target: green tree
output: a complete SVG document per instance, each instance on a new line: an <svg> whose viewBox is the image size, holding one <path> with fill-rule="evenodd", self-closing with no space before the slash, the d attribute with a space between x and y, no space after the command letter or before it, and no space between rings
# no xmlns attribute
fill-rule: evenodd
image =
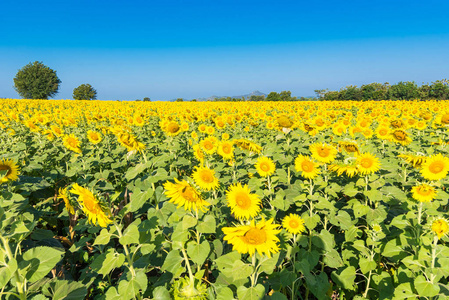
<svg viewBox="0 0 449 300"><path fill-rule="evenodd" d="M389 94L391 98L391 99L406 100L417 99L419 96L419 91L417 86L415 82L401 82L403 81L391 86L389 90Z"/></svg>
<svg viewBox="0 0 449 300"><path fill-rule="evenodd" d="M27 99L47 99L57 94L61 80L57 76L56 71L46 66L41 62L36 61L32 64L31 62L18 71L14 79L14 88L21 97Z"/></svg>
<svg viewBox="0 0 449 300"><path fill-rule="evenodd" d="M279 95L280 101L290 101L292 100L291 95L291 91L281 91Z"/></svg>
<svg viewBox="0 0 449 300"><path fill-rule="evenodd" d="M267 95L266 100L267 101L280 101L280 95L276 92L271 92Z"/></svg>
<svg viewBox="0 0 449 300"><path fill-rule="evenodd" d="M144 96L143 101L148 102L150 102L151 101L149 97L145 97Z"/></svg>
<svg viewBox="0 0 449 300"><path fill-rule="evenodd" d="M81 84L80 86L76 87L73 91L73 98L76 100L95 100L97 95L97 91L89 84Z"/></svg>
<svg viewBox="0 0 449 300"><path fill-rule="evenodd" d="M433 82L431 86L430 85L429 97L432 99L449 99L449 82L446 80L438 80L434 82Z"/></svg>

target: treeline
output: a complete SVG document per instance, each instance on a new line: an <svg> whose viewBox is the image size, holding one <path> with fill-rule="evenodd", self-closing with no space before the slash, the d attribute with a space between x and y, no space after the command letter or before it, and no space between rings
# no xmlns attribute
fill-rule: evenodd
<svg viewBox="0 0 449 300"><path fill-rule="evenodd" d="M315 90L318 98L324 100L385 100L389 99L394 100L408 100L419 99L423 100L432 99L449 99L449 81L445 79L443 80L438 80L429 84L423 84L419 87L414 81L399 82L396 84L390 85L388 82L383 84L379 83L370 83L359 87L351 85L339 90L341 91Z"/></svg>
<svg viewBox="0 0 449 300"><path fill-rule="evenodd" d="M309 97L292 97L291 95L291 91L281 91L280 93L274 92L270 92L267 96L263 95L250 95L252 96L246 98L244 97L239 98L225 97L216 98L212 101L301 101L314 100L317 98Z"/></svg>

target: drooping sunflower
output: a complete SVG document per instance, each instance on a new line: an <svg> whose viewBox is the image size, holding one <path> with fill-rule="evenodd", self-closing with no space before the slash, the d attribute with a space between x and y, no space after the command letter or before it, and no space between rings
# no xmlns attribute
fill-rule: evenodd
<svg viewBox="0 0 449 300"><path fill-rule="evenodd" d="M60 188L59 190L58 197L56 198L64 200L65 206L68 212L73 215L75 214L74 208L70 202L69 195L67 188Z"/></svg>
<svg viewBox="0 0 449 300"><path fill-rule="evenodd" d="M233 143L230 141L221 141L218 146L217 153L225 159L229 160L233 158L234 154L234 152Z"/></svg>
<svg viewBox="0 0 449 300"><path fill-rule="evenodd" d="M438 237L438 239L440 239L449 232L449 224L447 220L443 218L439 218L437 219L436 219L432 222L431 229Z"/></svg>
<svg viewBox="0 0 449 300"><path fill-rule="evenodd" d="M81 153L81 151L80 147L81 143L78 139L77 137L72 134L64 136L63 141L63 145L68 149L72 151L77 153Z"/></svg>
<svg viewBox="0 0 449 300"><path fill-rule="evenodd" d="M179 207L183 206L186 211L196 211L200 210L204 212L206 211L205 207L211 204L201 198L201 194L191 185L185 180L180 181L175 178L175 183L167 182L163 185L164 187L166 196L170 198L169 202L173 203Z"/></svg>
<svg viewBox="0 0 449 300"><path fill-rule="evenodd" d="M345 173L346 175L350 177L354 177L355 175L359 174L359 171L354 161L353 163L345 164L340 164L336 163L329 165L329 170L332 171L337 172L338 176L340 176Z"/></svg>
<svg viewBox="0 0 449 300"><path fill-rule="evenodd" d="M243 186L239 183L229 187L229 189L226 194L227 201L232 213L236 219L243 220L248 220L257 216L261 209L260 205L261 201L257 194L252 194L248 186L246 185Z"/></svg>
<svg viewBox="0 0 449 300"><path fill-rule="evenodd" d="M202 150L200 145L198 144L197 144L193 146L194 155L196 159L200 161L201 164L205 163L204 162L204 154Z"/></svg>
<svg viewBox="0 0 449 300"><path fill-rule="evenodd" d="M310 157L301 155L297 155L299 156L295 159L295 170L298 172L303 172L300 174L304 177L308 179L312 179L316 177L320 172L319 167L318 169L318 164L313 161Z"/></svg>
<svg viewBox="0 0 449 300"><path fill-rule="evenodd" d="M407 163L411 164L414 168L418 168L422 167L423 163L426 161L427 157L421 155L405 154L401 154L397 156L403 158Z"/></svg>
<svg viewBox="0 0 449 300"><path fill-rule="evenodd" d="M88 130L87 133L87 137L89 141L93 144L97 144L101 142L102 141L102 137L101 137L100 133L96 132L97 131Z"/></svg>
<svg viewBox="0 0 449 300"><path fill-rule="evenodd" d="M113 222L110 218L110 214L106 209L102 207L99 201L95 195L89 190L82 187L75 183L70 191L70 193L78 195L78 201L80 204L84 213L86 214L90 223L95 225L97 222L102 227L106 227Z"/></svg>
<svg viewBox="0 0 449 300"><path fill-rule="evenodd" d="M435 198L436 194L435 188L434 187L424 183L421 184L413 187L412 190L412 197L416 200L420 202L430 202Z"/></svg>
<svg viewBox="0 0 449 300"><path fill-rule="evenodd" d="M4 159L0 160L0 183L3 183L9 181L14 181L18 179L18 177L19 173L17 164L12 160L11 159L5 160L7 159Z"/></svg>
<svg viewBox="0 0 449 300"><path fill-rule="evenodd" d="M263 219L256 223L253 219L250 223L250 225L242 225L234 227L224 227L222 230L225 235L224 240L233 245L233 250L235 250L242 254L248 254L252 256L254 255L256 251L261 255L267 254L265 255L269 257L273 254L279 252L279 245L278 247L279 238L275 235L280 232L279 225L273 224L273 219L267 220Z"/></svg>
<svg viewBox="0 0 449 300"><path fill-rule="evenodd" d="M319 162L324 163L331 163L335 158L338 152L336 148L330 145L323 143L316 143L311 145L310 144L309 148L312 154L312 157Z"/></svg>
<svg viewBox="0 0 449 300"><path fill-rule="evenodd" d="M265 177L270 176L275 172L276 168L274 163L271 158L265 157L259 157L255 165L255 167L260 176Z"/></svg>
<svg viewBox="0 0 449 300"><path fill-rule="evenodd" d="M343 148L346 152L351 153L359 154L359 148L356 142L351 142L341 141L340 143L339 141L339 146Z"/></svg>
<svg viewBox="0 0 449 300"><path fill-rule="evenodd" d="M246 139L240 138L242 139L234 139L233 142L236 146L243 150L247 150L258 154L262 151L262 147L253 142Z"/></svg>
<svg viewBox="0 0 449 300"><path fill-rule="evenodd" d="M408 135L406 131L400 129L396 129L398 130L395 130L390 133L391 140L404 146L409 144L413 141L412 140Z"/></svg>
<svg viewBox="0 0 449 300"><path fill-rule="evenodd" d="M195 170L192 176L196 184L202 189L206 190L206 191L210 190L214 190L218 188L219 184L218 180L215 176L215 171L208 168L209 167L204 167L200 166L202 167L195 167Z"/></svg>
<svg viewBox="0 0 449 300"><path fill-rule="evenodd" d="M434 180L434 181L442 179L447 176L447 174L449 171L449 158L444 156L440 152L439 154L428 157L420 170L421 174L425 179L430 180Z"/></svg>
<svg viewBox="0 0 449 300"><path fill-rule="evenodd" d="M286 231L292 234L299 234L305 231L304 221L299 215L295 214L290 214L286 216L285 216L282 222L282 225Z"/></svg>
<svg viewBox="0 0 449 300"><path fill-rule="evenodd" d="M380 165L379 160L376 156L368 152L361 154L357 157L356 163L358 171L360 174L365 175L371 174L379 170L380 169Z"/></svg>

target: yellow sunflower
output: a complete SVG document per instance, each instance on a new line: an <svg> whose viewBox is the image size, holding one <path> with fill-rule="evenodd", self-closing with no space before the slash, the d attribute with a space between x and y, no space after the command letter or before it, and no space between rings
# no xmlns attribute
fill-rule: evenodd
<svg viewBox="0 0 449 300"><path fill-rule="evenodd" d="M211 204L201 198L201 194L192 186L185 180L179 181L175 178L175 183L167 182L163 185L164 187L166 196L170 198L169 202L173 203L179 207L184 206L185 211L196 211L200 210L204 212L206 211L205 206L209 206Z"/></svg>
<svg viewBox="0 0 449 300"><path fill-rule="evenodd" d="M310 144L309 148L312 154L312 157L319 162L324 163L331 163L335 158L337 154L337 149L330 145L323 143L316 143L311 145Z"/></svg>
<svg viewBox="0 0 449 300"><path fill-rule="evenodd" d="M425 162L427 158L427 157L419 155L407 154L401 154L397 157L403 158L406 162L410 164L415 168L420 168Z"/></svg>
<svg viewBox="0 0 449 300"><path fill-rule="evenodd" d="M345 173L346 175L350 177L354 177L355 175L359 174L359 171L356 164L354 163L350 164L333 164L329 165L329 170L332 171L337 172L338 176L340 176Z"/></svg>
<svg viewBox="0 0 449 300"><path fill-rule="evenodd" d="M181 126L176 122L174 121L170 121L168 124L167 123L163 129L166 134L170 136L175 136L179 134L182 130Z"/></svg>
<svg viewBox="0 0 449 300"><path fill-rule="evenodd" d="M88 130L87 133L87 137L89 141L93 144L97 144L101 142L102 141L102 137L101 136L98 132L90 130Z"/></svg>
<svg viewBox="0 0 449 300"><path fill-rule="evenodd" d="M246 185L243 186L239 183L229 187L229 189L226 194L228 205L231 209L232 214L234 215L236 219L243 220L248 220L257 216L261 209L260 206L261 201L257 194L252 194L248 186Z"/></svg>
<svg viewBox="0 0 449 300"><path fill-rule="evenodd" d="M419 185L412 188L412 197L416 200L420 202L430 202L435 198L436 194L435 188L427 184L424 183Z"/></svg>
<svg viewBox="0 0 449 300"><path fill-rule="evenodd" d="M77 153L81 153L81 151L80 147L81 143L78 139L77 137L72 134L68 135L66 135L63 139L63 145L68 149L72 151Z"/></svg>
<svg viewBox="0 0 449 300"><path fill-rule="evenodd" d="M266 221L263 219L256 224L254 220L250 221L250 225L242 225L235 227L224 227L222 230L225 235L224 240L233 245L233 250L235 250L242 254L248 254L252 256L254 255L256 251L261 255L266 254L269 258L273 254L279 252L279 238L275 235L280 232L279 225L273 224L273 218Z"/></svg>
<svg viewBox="0 0 449 300"><path fill-rule="evenodd" d="M110 213L100 205L100 203L96 196L89 190L82 187L75 183L70 191L70 193L78 195L78 201L80 204L84 213L86 214L90 223L95 225L97 222L102 227L106 227L113 222L110 218Z"/></svg>
<svg viewBox="0 0 449 300"><path fill-rule="evenodd" d="M258 145L251 141L241 138L243 139L237 139L233 140L234 144L238 147L243 150L247 150L258 154L262 151L262 147Z"/></svg>
<svg viewBox="0 0 449 300"><path fill-rule="evenodd" d="M429 180L439 180L445 178L449 170L449 158L445 157L441 154L436 154L438 155L432 155L431 157L427 158L420 171L422 176L426 179Z"/></svg>
<svg viewBox="0 0 449 300"><path fill-rule="evenodd" d="M203 164L204 160L204 154L199 144L197 144L193 146L194 155L196 159L200 161L201 164Z"/></svg>
<svg viewBox="0 0 449 300"><path fill-rule="evenodd" d="M392 131L390 134L391 140L404 146L409 144L413 141L412 140L404 130L397 129L397 130Z"/></svg>
<svg viewBox="0 0 449 300"><path fill-rule="evenodd" d="M356 142L347 142L341 141L343 142L339 142L339 146L343 148L346 152L351 153L359 154L359 150L358 146Z"/></svg>
<svg viewBox="0 0 449 300"><path fill-rule="evenodd" d="M298 155L298 156L295 160L295 170L298 172L302 172L301 175L307 179L311 179L315 178L319 173L320 175L320 171L318 168L318 164L311 160L309 156Z"/></svg>
<svg viewBox="0 0 449 300"><path fill-rule="evenodd" d="M58 195L58 199L62 199L64 201L65 205L66 208L69 213L73 215L75 214L74 207L71 205L67 188L60 188L59 191Z"/></svg>
<svg viewBox="0 0 449 300"><path fill-rule="evenodd" d="M270 176L275 172L276 168L274 163L271 158L265 157L259 157L255 165L255 167L260 176L265 177Z"/></svg>
<svg viewBox="0 0 449 300"><path fill-rule="evenodd" d="M378 127L375 132L377 137L385 140L389 138L390 134L390 129L386 126L382 125Z"/></svg>
<svg viewBox="0 0 449 300"><path fill-rule="evenodd" d="M201 141L200 140L200 145L203 151L207 154L211 155L215 153L217 149L218 145L218 140L213 136L211 136L207 138Z"/></svg>
<svg viewBox="0 0 449 300"><path fill-rule="evenodd" d="M233 143L230 141L221 141L218 146L217 153L225 159L229 160L233 158L234 154L234 152Z"/></svg>
<svg viewBox="0 0 449 300"><path fill-rule="evenodd" d="M379 159L374 155L370 153L366 152L358 156L356 162L357 168L359 173L363 175L367 175L375 172L379 170L380 168Z"/></svg>
<svg viewBox="0 0 449 300"><path fill-rule="evenodd" d="M445 235L449 232L449 225L447 220L443 218L438 218L440 219L437 219L432 222L431 229L438 237L438 239L442 239L440 238Z"/></svg>
<svg viewBox="0 0 449 300"><path fill-rule="evenodd" d="M305 231L304 221L299 215L295 214L290 214L286 216L285 216L282 222L282 225L287 231L288 232L292 234L299 234Z"/></svg>
<svg viewBox="0 0 449 300"><path fill-rule="evenodd" d="M207 167L201 167L195 167L195 170L192 176L196 184L201 188L207 191L210 190L215 190L218 188L219 184L218 180L215 176L215 172Z"/></svg>
<svg viewBox="0 0 449 300"><path fill-rule="evenodd" d="M14 161L9 159L8 160L4 159L0 160L0 183L3 183L9 181L14 181L18 179L19 171L18 172L18 167Z"/></svg>

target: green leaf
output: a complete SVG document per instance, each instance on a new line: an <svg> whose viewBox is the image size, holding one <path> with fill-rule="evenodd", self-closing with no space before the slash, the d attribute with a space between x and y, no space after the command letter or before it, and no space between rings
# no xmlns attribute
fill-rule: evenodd
<svg viewBox="0 0 449 300"><path fill-rule="evenodd" d="M17 266L17 261L14 259L8 261L7 266L0 268L0 288L2 288L6 286L6 285L13 276L17 269L18 265Z"/></svg>
<svg viewBox="0 0 449 300"><path fill-rule="evenodd" d="M119 239L120 244L125 245L134 244L132 243L138 244L139 242L139 233L140 235L138 228L135 224L130 224L126 229L123 234Z"/></svg>
<svg viewBox="0 0 449 300"><path fill-rule="evenodd" d="M123 264L125 260L125 258L124 254L120 253L120 254L116 252L114 248L110 249L109 248L107 252L100 255L94 260L90 266L92 270L100 274L104 275L108 275L112 270L116 268L120 268Z"/></svg>
<svg viewBox="0 0 449 300"><path fill-rule="evenodd" d="M323 258L323 261L328 267L333 268L338 268L343 266L344 265L343 261L340 256L340 255L337 250L333 249L330 249L332 250L326 252Z"/></svg>
<svg viewBox="0 0 449 300"><path fill-rule="evenodd" d="M215 233L216 231L216 222L215 217L214 217L210 215L206 215L203 221L198 223L197 230L201 233Z"/></svg>
<svg viewBox="0 0 449 300"><path fill-rule="evenodd" d="M23 254L23 259L19 264L19 268L21 273L25 275L26 279L30 282L36 281L46 276L56 265L61 259L64 251L60 249L43 246L30 249Z"/></svg>
<svg viewBox="0 0 449 300"><path fill-rule="evenodd" d="M262 284L258 284L254 287L247 288L243 286L238 287L237 292L238 297L239 299L252 300L258 300L262 299L265 293L265 288Z"/></svg>
<svg viewBox="0 0 449 300"><path fill-rule="evenodd" d="M111 235L107 229L102 229L99 235L97 236L93 245L104 245L109 243Z"/></svg>
<svg viewBox="0 0 449 300"><path fill-rule="evenodd" d="M121 280L119 283L118 288L118 292L123 298L121 299L133 299L138 294L141 289L142 293L143 293L147 290L148 280L146 274L142 270L138 270L135 277L132 277L130 273L128 273L127 280Z"/></svg>
<svg viewBox="0 0 449 300"><path fill-rule="evenodd" d="M128 169L127 174L126 172L125 178L128 182L129 181L133 179L138 175L142 173L150 166L151 166L151 163L148 162L148 163L139 164L136 166Z"/></svg>
<svg viewBox="0 0 449 300"><path fill-rule="evenodd" d="M127 211L131 212L135 212L138 210L146 203L150 200L153 195L154 191L151 189L149 189L143 192L141 191L136 191L132 194L130 198L131 198L130 203L126 204Z"/></svg>
<svg viewBox="0 0 449 300"><path fill-rule="evenodd" d="M401 247L398 243L397 239L395 239L388 241L385 245L384 250L383 248L382 254L383 256L391 258L400 256L404 256L404 258L407 254L407 253L403 251L403 247Z"/></svg>
<svg viewBox="0 0 449 300"><path fill-rule="evenodd" d="M106 300L121 300L122 298L118 292L117 291L116 287L113 286L109 288L105 294L105 296Z"/></svg>
<svg viewBox="0 0 449 300"><path fill-rule="evenodd" d="M350 266L345 268L339 273L337 273L337 271L332 272L331 276L333 281L335 281L337 285L346 289L350 290L354 290L354 281L356 277L356 269L352 266Z"/></svg>
<svg viewBox="0 0 449 300"><path fill-rule="evenodd" d="M178 250L171 250L166 257L164 262L161 268L162 271L167 271L173 273L179 268L183 260Z"/></svg>
<svg viewBox="0 0 449 300"><path fill-rule="evenodd" d="M209 256L210 250L210 245L208 241L204 241L200 244L196 244L198 243L194 241L188 243L187 248L187 253L189 257L193 262L199 266L201 266L207 258Z"/></svg>
<svg viewBox="0 0 449 300"><path fill-rule="evenodd" d="M414 285L418 293L421 297L433 297L439 294L440 289L438 285L439 284L434 284L426 280L424 276L420 275L415 278Z"/></svg>
<svg viewBox="0 0 449 300"><path fill-rule="evenodd" d="M351 182L344 187L343 192L346 195L350 197L354 197L359 191L355 187L353 182Z"/></svg>
<svg viewBox="0 0 449 300"><path fill-rule="evenodd" d="M406 282L401 284L394 288L394 300L407 299L416 299L416 296L418 296L414 293L410 282Z"/></svg>
<svg viewBox="0 0 449 300"><path fill-rule="evenodd" d="M277 265L278 259L279 261L280 252L279 252L275 254L270 258L268 258L264 257L262 260L261 265L259 268L259 272L263 272L266 274L272 274Z"/></svg>
<svg viewBox="0 0 449 300"><path fill-rule="evenodd" d="M185 215L182 221L182 229L185 230L190 229L188 228L194 227L197 223L197 219L194 217L187 215Z"/></svg>
<svg viewBox="0 0 449 300"><path fill-rule="evenodd" d="M151 299L158 300L171 300L170 294L168 290L164 287L166 286L159 286L155 288L153 292L153 298Z"/></svg>
<svg viewBox="0 0 449 300"><path fill-rule="evenodd" d="M217 296L216 300L227 300L234 299L234 295L232 291L229 287L223 286L217 288Z"/></svg>
<svg viewBox="0 0 449 300"><path fill-rule="evenodd" d="M56 280L46 284L44 287L45 289L49 289L51 292L52 299L73 300L84 299L87 293L87 286L80 282L64 280Z"/></svg>
<svg viewBox="0 0 449 300"><path fill-rule="evenodd" d="M359 264L361 272L365 274L368 273L368 272L376 269L376 263L373 259L368 257L368 258L361 257L359 261Z"/></svg>
<svg viewBox="0 0 449 300"><path fill-rule="evenodd" d="M283 294L279 292L276 292L272 294L269 298L269 299L278 300L288 300L288 298Z"/></svg>

